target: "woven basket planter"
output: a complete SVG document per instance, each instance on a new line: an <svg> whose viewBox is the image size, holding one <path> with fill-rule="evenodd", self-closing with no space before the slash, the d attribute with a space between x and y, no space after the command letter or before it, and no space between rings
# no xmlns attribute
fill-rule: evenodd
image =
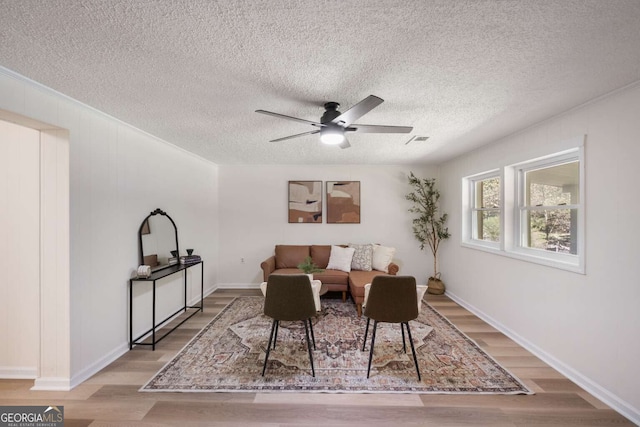
<svg viewBox="0 0 640 427"><path fill-rule="evenodd" d="M435 295L440 295L444 294L445 290L445 286L443 282L439 279L439 274L434 277L429 277L427 285L428 285L427 293Z"/></svg>

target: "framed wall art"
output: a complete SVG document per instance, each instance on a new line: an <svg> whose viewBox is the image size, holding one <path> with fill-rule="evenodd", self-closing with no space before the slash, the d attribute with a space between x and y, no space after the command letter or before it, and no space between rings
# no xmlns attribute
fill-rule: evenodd
<svg viewBox="0 0 640 427"><path fill-rule="evenodd" d="M360 181L326 181L327 207L327 223L359 224L361 211L360 210Z"/></svg>
<svg viewBox="0 0 640 427"><path fill-rule="evenodd" d="M323 209L322 204L322 181L288 181L288 223L323 223L322 213Z"/></svg>

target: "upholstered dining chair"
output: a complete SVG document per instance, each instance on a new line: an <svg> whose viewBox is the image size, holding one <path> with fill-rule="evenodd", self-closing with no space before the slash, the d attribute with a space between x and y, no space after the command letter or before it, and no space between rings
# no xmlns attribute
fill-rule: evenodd
<svg viewBox="0 0 640 427"><path fill-rule="evenodd" d="M267 348L262 374L264 376L272 343L275 350L280 321L302 321L304 324L307 344L313 378L315 374L309 332L310 328L314 350L315 348L315 339L312 326L311 317L317 313L310 280L307 275L301 274L299 275L270 275L267 282L264 306L264 314L273 319L269 341Z"/></svg>
<svg viewBox="0 0 640 427"><path fill-rule="evenodd" d="M367 378L369 378L378 322L400 323L401 327L403 343L403 350L406 354L406 347L404 330L406 328L418 377L421 380L417 357L408 321L418 318L416 283L415 277L409 276L376 276L372 281L364 311L367 320L362 351L365 350L370 321L374 320L368 366Z"/></svg>

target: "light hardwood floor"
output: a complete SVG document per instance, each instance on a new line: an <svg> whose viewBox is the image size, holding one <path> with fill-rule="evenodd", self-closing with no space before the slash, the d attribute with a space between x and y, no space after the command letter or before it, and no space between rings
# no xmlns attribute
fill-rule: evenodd
<svg viewBox="0 0 640 427"><path fill-rule="evenodd" d="M193 317L159 344L155 352L146 347L136 347L72 391L66 392L29 391L33 380L0 380L0 405L64 405L65 426L153 426L160 425L183 426L312 426L381 426L402 425L425 426L620 426L633 424L505 336L445 296L426 295L428 302L537 393L529 396L492 395L339 394L301 393L142 393L137 390L169 360L234 297L242 295L259 295L259 290L218 290L205 299L205 312Z"/></svg>

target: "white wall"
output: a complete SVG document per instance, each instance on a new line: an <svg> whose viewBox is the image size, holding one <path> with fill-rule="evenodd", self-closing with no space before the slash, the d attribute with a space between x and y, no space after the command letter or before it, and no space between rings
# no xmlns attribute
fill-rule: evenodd
<svg viewBox="0 0 640 427"><path fill-rule="evenodd" d="M432 262L430 253L420 251L419 246L412 233L410 214L406 211L410 205L403 197L411 190L406 180L410 170L423 177L435 176L436 169L402 167L398 166L252 166L220 166L220 231L220 268L219 281L221 286L233 286L260 283L262 279L261 262L273 254L275 244L320 244L377 243L398 248L395 259L400 266L400 274L415 275L419 281L426 281ZM342 180L361 181L361 224L326 224L326 195L323 196L324 222L320 224L288 224L288 180L323 180L323 191L327 180Z"/></svg>
<svg viewBox="0 0 640 427"><path fill-rule="evenodd" d="M165 210L177 223L181 248L193 247L205 260L205 288L212 288L217 281L217 197L218 173L217 166L11 72L0 67L0 109L68 130L69 142L70 204L69 208L70 260L70 345L71 386L85 379L128 349L128 279L138 264L137 228L148 213L157 208Z"/></svg>
<svg viewBox="0 0 640 427"><path fill-rule="evenodd" d="M640 424L640 396L637 392L640 311L636 308L640 298L638 248L640 200L636 197L640 146L640 87L635 87L598 101L445 164L439 169L443 211L450 213L451 239L442 245L441 269L451 295L515 338L627 416ZM408 211L406 176L410 169L423 177L437 176L437 169L390 166L220 166L214 165L0 67L0 108L68 130L70 167L70 294L57 295L70 323L71 343L68 356L70 369L69 384L77 384L126 351L128 327L127 298L128 278L138 264L137 229L147 213L159 207L168 212L179 226L181 248L193 247L205 259L205 287L254 284L262 281L259 263L273 253L274 244L376 242L398 248L396 259L403 273L425 279L430 273L431 255L420 251L412 233ZM557 150L557 141L586 133L586 238L587 275L581 275L461 247L461 177ZM291 180L359 180L362 192L362 224L287 224L287 182Z"/></svg>
<svg viewBox="0 0 640 427"><path fill-rule="evenodd" d="M40 225L40 133L34 130L0 120L0 344L0 378L36 378L38 370L39 350L39 315L28 308L37 307L39 303Z"/></svg>
<svg viewBox="0 0 640 427"><path fill-rule="evenodd" d="M635 422L640 424L640 394L638 390L640 350L640 261L640 200L638 194L640 147L640 86L636 85L576 109L445 164L440 170L443 208L450 213L451 244L442 247L441 268L451 295L514 337ZM565 139L586 134L585 150L586 204L586 275L573 273L467 248L461 247L461 180L465 176L559 151Z"/></svg>

